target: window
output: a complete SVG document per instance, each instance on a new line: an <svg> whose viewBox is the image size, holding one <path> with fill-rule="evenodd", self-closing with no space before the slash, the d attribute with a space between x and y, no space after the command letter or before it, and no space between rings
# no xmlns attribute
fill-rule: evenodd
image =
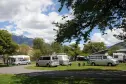
<svg viewBox="0 0 126 84"><path fill-rule="evenodd" d="M118 58L118 55L115 55L114 58Z"/></svg>
<svg viewBox="0 0 126 84"><path fill-rule="evenodd" d="M107 56L103 56L103 59L107 59Z"/></svg>
<svg viewBox="0 0 126 84"><path fill-rule="evenodd" d="M58 59L57 56L52 57L53 60L57 60Z"/></svg>
<svg viewBox="0 0 126 84"><path fill-rule="evenodd" d="M39 60L42 60L44 58L40 57Z"/></svg>
<svg viewBox="0 0 126 84"><path fill-rule="evenodd" d="M96 56L97 59L102 59L102 56Z"/></svg>
<svg viewBox="0 0 126 84"><path fill-rule="evenodd" d="M43 57L43 60L50 60L50 57Z"/></svg>
<svg viewBox="0 0 126 84"><path fill-rule="evenodd" d="M22 61L24 59L22 58L18 58L19 61Z"/></svg>

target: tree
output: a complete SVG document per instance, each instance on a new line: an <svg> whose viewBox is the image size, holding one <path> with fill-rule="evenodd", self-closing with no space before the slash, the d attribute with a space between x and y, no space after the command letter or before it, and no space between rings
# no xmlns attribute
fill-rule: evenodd
<svg viewBox="0 0 126 84"><path fill-rule="evenodd" d="M7 55L11 55L15 53L18 46L15 42L13 42L11 34L9 32L5 30L0 30L0 54L3 55L4 55L4 64L5 62L5 58L9 56ZM7 64L8 66L8 62L7 60ZM5 57L5 55L6 55L6 56Z"/></svg>
<svg viewBox="0 0 126 84"><path fill-rule="evenodd" d="M31 50L30 46L29 46L25 44L22 44L18 46L18 49L17 54L28 55L29 50Z"/></svg>
<svg viewBox="0 0 126 84"><path fill-rule="evenodd" d="M118 46L114 46L110 48L109 47L108 53L111 57L115 51L121 48Z"/></svg>
<svg viewBox="0 0 126 84"><path fill-rule="evenodd" d="M71 44L70 46L69 44L68 50L69 51L67 51L69 56L73 56L73 57L76 61L77 56L81 54L81 51L79 46L77 45L79 44Z"/></svg>
<svg viewBox="0 0 126 84"><path fill-rule="evenodd" d="M0 54L4 54L2 55L7 54L14 54L12 53L16 52L16 50L18 46L15 42L13 42L11 34L7 31L5 30L0 30Z"/></svg>
<svg viewBox="0 0 126 84"><path fill-rule="evenodd" d="M52 42L54 43L51 43L51 47L53 52L60 53L64 52L63 51L63 48L61 44L56 42Z"/></svg>
<svg viewBox="0 0 126 84"><path fill-rule="evenodd" d="M44 40L41 38L35 38L33 41L33 49L39 49L44 56L45 53L45 48L44 44L45 44Z"/></svg>
<svg viewBox="0 0 126 84"><path fill-rule="evenodd" d="M34 49L36 50L33 50L32 60L37 60L42 54L40 50L38 49Z"/></svg>
<svg viewBox="0 0 126 84"><path fill-rule="evenodd" d="M33 41L33 48L36 49L42 49L43 48L44 40L41 38L35 38Z"/></svg>
<svg viewBox="0 0 126 84"><path fill-rule="evenodd" d="M90 54L103 50L107 49L106 48L105 44L102 42L91 42L89 43L84 45L83 52L89 54Z"/></svg>
<svg viewBox="0 0 126 84"><path fill-rule="evenodd" d="M112 30L114 28L121 28L125 29L126 27L126 0L59 0L60 4L61 2L61 7L59 9L60 12L65 5L68 9L74 10L73 11L73 13L74 17L70 20L68 20L64 23L54 23L59 29L57 30L56 41L59 42L71 41L71 39L76 39L77 42L83 39L85 41L89 40L90 34L91 33L93 29L98 28L104 35L104 31L109 28L110 29ZM67 17L68 16L64 16L63 19Z"/></svg>

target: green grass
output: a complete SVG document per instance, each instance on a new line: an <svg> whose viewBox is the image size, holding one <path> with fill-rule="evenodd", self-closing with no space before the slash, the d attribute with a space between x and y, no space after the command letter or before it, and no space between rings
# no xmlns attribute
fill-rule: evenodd
<svg viewBox="0 0 126 84"><path fill-rule="evenodd" d="M11 67L16 65L9 65L1 63L0 64L0 68L5 67Z"/></svg>
<svg viewBox="0 0 126 84"><path fill-rule="evenodd" d="M113 79L108 78L110 79L101 79L87 78L80 78L66 77L51 78L47 77L49 78L41 76L31 77L23 75L14 75L4 74L0 74L0 84L125 84L126 80L116 79L117 80Z"/></svg>
<svg viewBox="0 0 126 84"><path fill-rule="evenodd" d="M79 63L81 63L81 65L79 68L78 63L78 62L74 62L73 61L72 66L65 66L51 67L36 67L36 65L34 64L30 65L32 66L24 67L28 69L42 70L69 70L73 71L76 70L74 71L79 70L126 70L126 64L124 63L122 63L116 66L91 66L87 64L84 66L82 66L84 62L80 62ZM85 63L86 63L86 62L85 61Z"/></svg>

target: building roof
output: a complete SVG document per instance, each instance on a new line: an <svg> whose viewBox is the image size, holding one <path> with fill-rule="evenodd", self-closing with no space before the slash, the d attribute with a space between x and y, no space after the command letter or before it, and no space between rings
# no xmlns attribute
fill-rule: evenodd
<svg viewBox="0 0 126 84"><path fill-rule="evenodd" d="M118 49L120 50L116 50L119 51L126 51L126 49Z"/></svg>

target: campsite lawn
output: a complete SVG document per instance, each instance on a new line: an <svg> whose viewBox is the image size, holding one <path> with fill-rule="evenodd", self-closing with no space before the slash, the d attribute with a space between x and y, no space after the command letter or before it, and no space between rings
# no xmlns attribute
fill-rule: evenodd
<svg viewBox="0 0 126 84"><path fill-rule="evenodd" d="M33 64L30 66L24 67L28 69L42 70L69 70L73 71L80 70L126 70L126 63L120 63L119 65L115 66L91 66L89 65L85 62L73 62L71 66L65 66L51 67L37 67L35 66L37 65ZM78 66L78 63L81 63L81 66ZM83 64L84 63L87 65L83 66Z"/></svg>
<svg viewBox="0 0 126 84"><path fill-rule="evenodd" d="M0 74L0 84L125 84L126 80L116 79L117 80L110 78L112 79L102 79L88 78L78 78L64 77L51 78L47 77L39 76L33 77L21 75L17 75L5 74Z"/></svg>

